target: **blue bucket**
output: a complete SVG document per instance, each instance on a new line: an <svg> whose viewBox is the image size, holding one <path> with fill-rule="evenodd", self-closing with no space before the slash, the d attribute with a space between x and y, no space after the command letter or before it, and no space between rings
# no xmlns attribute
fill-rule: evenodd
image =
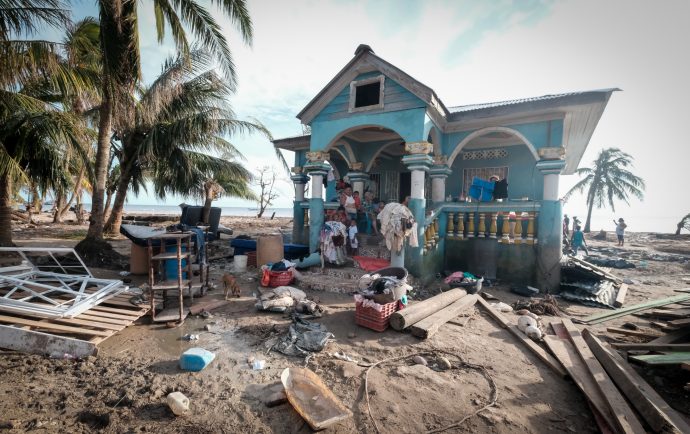
<svg viewBox="0 0 690 434"><path fill-rule="evenodd" d="M165 261L165 272L167 280L174 280L178 278L178 268L176 259L169 259ZM176 244L166 246L166 252L176 253L177 249ZM182 269L185 270L187 266L187 259L183 258L181 262ZM187 279L187 274L184 270L182 274L182 279ZM181 246L181 251L184 253L187 249L185 245Z"/></svg>

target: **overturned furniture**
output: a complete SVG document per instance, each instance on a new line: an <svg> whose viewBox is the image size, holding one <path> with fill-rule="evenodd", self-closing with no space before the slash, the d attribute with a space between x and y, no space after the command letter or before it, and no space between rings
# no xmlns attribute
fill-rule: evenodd
<svg viewBox="0 0 690 434"><path fill-rule="evenodd" d="M95 278L72 248L0 248L0 347L16 350L42 354L81 357L95 354L97 344L130 324L147 312L147 308L132 305L129 301L130 296L122 293L129 289L122 281Z"/></svg>

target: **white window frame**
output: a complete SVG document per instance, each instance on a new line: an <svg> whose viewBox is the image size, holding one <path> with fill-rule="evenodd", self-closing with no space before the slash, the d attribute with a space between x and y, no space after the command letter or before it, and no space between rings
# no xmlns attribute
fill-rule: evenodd
<svg viewBox="0 0 690 434"><path fill-rule="evenodd" d="M383 74L378 76L351 82L350 85L349 111L350 113L381 109L384 109L384 89L385 77ZM356 87L370 84L380 82L379 91L379 104L360 107L355 107L356 97Z"/></svg>

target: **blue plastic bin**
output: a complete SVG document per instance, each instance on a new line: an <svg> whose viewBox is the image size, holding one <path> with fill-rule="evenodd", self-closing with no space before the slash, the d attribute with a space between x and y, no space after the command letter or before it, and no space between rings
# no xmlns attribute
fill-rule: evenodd
<svg viewBox="0 0 690 434"><path fill-rule="evenodd" d="M178 268L176 259L169 259L165 261L165 272L167 280L173 280L177 279L178 275ZM177 247L174 243L173 245L166 246L166 252L171 252L173 253L177 251ZM187 264L187 259L183 258L182 261L182 269L186 270ZM187 279L187 273L183 270L182 277L183 279ZM183 253L188 250L184 244L181 249Z"/></svg>
<svg viewBox="0 0 690 434"><path fill-rule="evenodd" d="M180 356L179 363L180 368L184 370L196 372L203 370L207 366L215 359L215 354L202 348L195 347L186 351Z"/></svg>

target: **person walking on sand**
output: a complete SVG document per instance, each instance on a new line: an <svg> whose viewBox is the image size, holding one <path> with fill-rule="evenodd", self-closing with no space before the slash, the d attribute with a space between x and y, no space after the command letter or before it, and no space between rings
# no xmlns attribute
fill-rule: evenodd
<svg viewBox="0 0 690 434"><path fill-rule="evenodd" d="M624 246L624 240L625 228L626 230L627 226L625 223L623 218L619 218L617 223L615 219L613 221L616 226L616 233L618 241L618 246Z"/></svg>
<svg viewBox="0 0 690 434"><path fill-rule="evenodd" d="M571 243L572 248L576 256L579 249L583 249L585 253L588 257L588 250L585 239L584 234L581 230L581 226L576 226L573 233Z"/></svg>
<svg viewBox="0 0 690 434"><path fill-rule="evenodd" d="M569 229L570 219L567 214L564 214L563 223L563 234L566 239L569 235Z"/></svg>

